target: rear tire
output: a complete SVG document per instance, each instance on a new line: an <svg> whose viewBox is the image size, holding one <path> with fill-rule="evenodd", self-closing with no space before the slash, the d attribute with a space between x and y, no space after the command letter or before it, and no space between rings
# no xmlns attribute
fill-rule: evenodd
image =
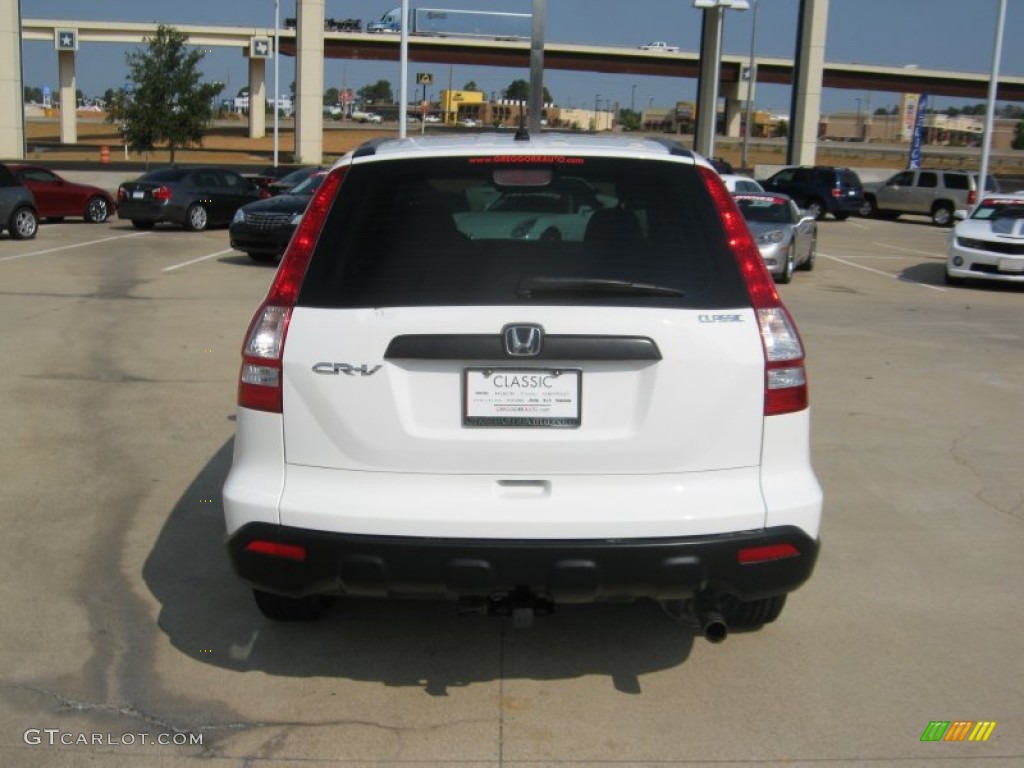
<svg viewBox="0 0 1024 768"><path fill-rule="evenodd" d="M808 201L805 209L809 215L813 216L817 220L821 220L824 216L826 211L825 204L819 199L812 199Z"/></svg>
<svg viewBox="0 0 1024 768"><path fill-rule="evenodd" d="M782 273L781 273L775 277L775 282L782 284L787 284L791 283L795 269L794 257L791 250L787 257Z"/></svg>
<svg viewBox="0 0 1024 768"><path fill-rule="evenodd" d="M12 238L18 240L22 240L34 238L38 230L38 215L30 208L24 207L16 210L9 219L8 228Z"/></svg>
<svg viewBox="0 0 1024 768"><path fill-rule="evenodd" d="M90 198L86 203L84 213L84 217L87 222L97 224L105 222L109 217L110 213L110 209L109 205L105 199L97 195Z"/></svg>
<svg viewBox="0 0 1024 768"><path fill-rule="evenodd" d="M931 213L931 219L932 223L938 226L948 227L952 225L954 212L953 207L946 203L939 203L934 206Z"/></svg>
<svg viewBox="0 0 1024 768"><path fill-rule="evenodd" d="M204 206L195 202L187 209L185 217L185 228L190 231L202 231L206 229L208 225L208 213Z"/></svg>
<svg viewBox="0 0 1024 768"><path fill-rule="evenodd" d="M330 596L318 595L312 595L300 598L293 598L254 589L253 594L258 608L265 617L273 621L284 622L306 622L319 620L333 601Z"/></svg>
<svg viewBox="0 0 1024 768"><path fill-rule="evenodd" d="M719 602L720 612L723 616L730 631L755 631L760 629L766 624L775 621L779 616L785 604L787 595L783 595L749 601L744 601L731 595L721 595Z"/></svg>

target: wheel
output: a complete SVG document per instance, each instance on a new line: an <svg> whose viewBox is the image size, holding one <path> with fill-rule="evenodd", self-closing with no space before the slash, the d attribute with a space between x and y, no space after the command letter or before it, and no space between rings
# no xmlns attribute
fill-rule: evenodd
<svg viewBox="0 0 1024 768"><path fill-rule="evenodd" d="M187 209L185 219L185 228L190 231L202 231L206 229L208 225L208 214L204 206L198 203L194 203Z"/></svg>
<svg viewBox="0 0 1024 768"><path fill-rule="evenodd" d="M775 277L775 282L782 284L789 284L792 280L795 269L794 259L792 249L790 247L782 273Z"/></svg>
<svg viewBox="0 0 1024 768"><path fill-rule="evenodd" d="M807 259L799 268L805 271L811 271L814 269L816 257L816 235L812 235L810 248Z"/></svg>
<svg viewBox="0 0 1024 768"><path fill-rule="evenodd" d="M87 222L96 224L105 222L108 218L110 214L108 202L102 197L97 195L88 199L85 206L84 217Z"/></svg>
<svg viewBox="0 0 1024 768"><path fill-rule="evenodd" d="M274 261L278 257L274 254L247 252L247 255L254 261L258 263L269 263Z"/></svg>
<svg viewBox="0 0 1024 768"><path fill-rule="evenodd" d="M36 212L30 208L24 207L16 210L12 215L9 221L8 228L13 239L21 240L34 238L38 229L38 218Z"/></svg>
<svg viewBox="0 0 1024 768"><path fill-rule="evenodd" d="M254 589L254 597L258 608L265 617L274 621L285 622L293 622L314 621L320 619L333 601L331 597L322 595L312 595L300 598L293 598Z"/></svg>
<svg viewBox="0 0 1024 768"><path fill-rule="evenodd" d="M954 211L952 206L947 203L937 203L933 208L931 214L931 219L932 223L938 226L950 226L953 222Z"/></svg>
<svg viewBox="0 0 1024 768"><path fill-rule="evenodd" d="M554 227L550 227L544 231L539 238L540 242L553 245L559 245L562 241L562 237L560 231Z"/></svg>
<svg viewBox="0 0 1024 768"><path fill-rule="evenodd" d="M825 214L825 204L819 199L813 199L808 201L805 209L809 215L813 216L817 220L821 220Z"/></svg>
<svg viewBox="0 0 1024 768"><path fill-rule="evenodd" d="M156 222L144 220L132 220L131 222L134 228L141 230L149 230L153 228Z"/></svg>
<svg viewBox="0 0 1024 768"><path fill-rule="evenodd" d="M749 601L744 601L731 595L721 595L719 602L720 611L730 631L753 631L762 628L764 624L770 623L776 620L780 614L785 604L787 595L783 595Z"/></svg>
<svg viewBox="0 0 1024 768"><path fill-rule="evenodd" d="M859 216L864 217L870 217L876 214L876 207L874 198L867 196L857 211Z"/></svg>
<svg viewBox="0 0 1024 768"><path fill-rule="evenodd" d="M838 221L843 221L847 220L850 216L850 212L834 212L833 214L834 218Z"/></svg>

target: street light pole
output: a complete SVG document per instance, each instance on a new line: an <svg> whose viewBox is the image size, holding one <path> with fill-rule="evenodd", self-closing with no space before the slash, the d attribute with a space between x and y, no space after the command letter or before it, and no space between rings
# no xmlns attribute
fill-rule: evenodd
<svg viewBox="0 0 1024 768"><path fill-rule="evenodd" d="M635 93L637 85L633 84L631 87L631 94L630 109L631 113L635 111Z"/></svg>
<svg viewBox="0 0 1024 768"><path fill-rule="evenodd" d="M985 192L990 158L991 142L994 124L994 110L997 91L1006 9L1006 0L1000 0L994 45L992 70L988 93L988 100L982 151L981 166L979 170L977 197L979 204Z"/></svg>
<svg viewBox="0 0 1024 768"><path fill-rule="evenodd" d="M279 61L279 0L274 0L274 89L273 110L274 114L273 125L273 166L277 169L279 162Z"/></svg>
<svg viewBox="0 0 1024 768"><path fill-rule="evenodd" d="M741 157L741 165L743 169L749 169L748 160L748 147L752 134L752 124L754 93L756 77L755 49L756 45L757 23L758 0L753 0L753 8L751 41L748 70L747 96L745 125Z"/></svg>

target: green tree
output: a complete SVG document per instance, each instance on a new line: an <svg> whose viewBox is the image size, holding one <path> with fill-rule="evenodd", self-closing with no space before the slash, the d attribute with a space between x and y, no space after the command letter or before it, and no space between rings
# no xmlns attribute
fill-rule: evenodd
<svg viewBox="0 0 1024 768"><path fill-rule="evenodd" d="M202 83L198 66L204 53L187 47L188 36L170 26L160 25L154 37L146 40L147 48L128 52L125 57L129 72L125 79L135 84L134 93L118 92L107 117L109 122L122 122L127 145L134 151L150 152L159 144L166 144L170 152L170 162L174 163L177 148L201 142L205 131L213 117L212 100L224 89L221 83Z"/></svg>
<svg viewBox="0 0 1024 768"><path fill-rule="evenodd" d="M323 98L323 105L334 105L338 103L339 97L339 90L335 87L329 87L325 92Z"/></svg>
<svg viewBox="0 0 1024 768"><path fill-rule="evenodd" d="M517 101L529 101L530 85L528 81L520 79L512 82L503 92L503 97L510 100ZM543 89L542 98L543 103L548 104L553 103L553 99L546 85Z"/></svg>
<svg viewBox="0 0 1024 768"><path fill-rule="evenodd" d="M373 84L364 86L357 91L357 95L360 101L364 103L372 103L376 104L389 103L393 103L393 96L391 84L388 80L380 80Z"/></svg>
<svg viewBox="0 0 1024 768"><path fill-rule="evenodd" d="M642 118L641 113L628 109L624 108L619 111L619 122L623 129L627 131L632 131L639 130L641 126L641 122Z"/></svg>
<svg viewBox="0 0 1024 768"><path fill-rule="evenodd" d="M43 97L42 90L37 87L32 87L24 86L24 103L43 103Z"/></svg>
<svg viewBox="0 0 1024 768"><path fill-rule="evenodd" d="M475 81L469 81L463 86L462 90L467 91L480 91L480 89Z"/></svg>
<svg viewBox="0 0 1024 768"><path fill-rule="evenodd" d="M776 138L784 138L788 137L789 124L787 120L780 120L774 125L773 133Z"/></svg>

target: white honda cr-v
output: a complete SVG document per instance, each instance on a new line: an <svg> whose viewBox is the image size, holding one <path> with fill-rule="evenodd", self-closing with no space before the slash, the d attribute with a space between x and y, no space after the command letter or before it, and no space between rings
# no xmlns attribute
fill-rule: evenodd
<svg viewBox="0 0 1024 768"><path fill-rule="evenodd" d="M237 574L253 587L261 612L277 620L317 618L331 595L442 598L529 622L535 613L565 603L648 598L698 618L708 639L721 640L729 628L756 629L778 616L787 595L810 577L817 553L822 494L810 463L808 398L802 343L741 215L710 163L674 143L640 139L555 135L535 137L520 133L373 141L340 160L311 201L244 340L233 465L223 489L229 553Z"/></svg>

